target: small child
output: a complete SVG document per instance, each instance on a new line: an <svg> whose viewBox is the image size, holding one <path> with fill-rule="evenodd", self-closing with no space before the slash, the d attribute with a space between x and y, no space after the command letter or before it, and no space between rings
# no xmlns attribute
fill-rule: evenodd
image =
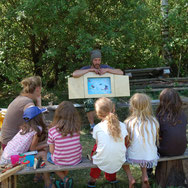
<svg viewBox="0 0 188 188"><path fill-rule="evenodd" d="M122 166L126 160L126 150L125 141L126 137L128 134L124 124L118 120L117 116L114 114L115 108L115 106L110 99L104 97L99 99L95 102L95 108L96 114L99 119L101 119L101 122L96 125L93 130L93 138L96 139L96 145L95 143L91 156L96 150L96 155L92 156L93 162L93 164L97 164L98 168L91 168L90 175L90 179L87 186L90 187L96 187L96 179L100 177L101 170L105 172L105 176L107 180L111 183L117 183L116 178L116 173Z"/></svg>
<svg viewBox="0 0 188 188"><path fill-rule="evenodd" d="M33 106L29 107L24 111L23 118L25 121L25 123L21 126L21 130L14 136L12 140L9 141L2 154L1 159L1 163L4 164L10 162L11 156L12 155L19 155L19 154L27 152L28 150L32 151L33 150L37 150L45 148L47 145L40 146L40 148L37 147L39 138L40 137L45 134L46 125L44 124L42 113L47 110L45 108L41 109L36 106Z"/></svg>
<svg viewBox="0 0 188 188"><path fill-rule="evenodd" d="M25 121L25 123L21 126L21 130L14 136L12 140L9 141L6 147L5 147L1 157L1 164L5 164L10 162L11 158L11 155L18 155L25 152L35 150L40 150L38 154L38 156L44 157L45 151L43 151L47 146L47 144L43 144L39 145L38 142L39 142L39 138L47 136L46 135L46 125L44 121L42 113L46 111L46 109L45 108L41 109L39 107L35 106L30 106L24 110L23 117ZM47 187L53 187L50 178L50 174L48 173L44 173L44 179L46 188Z"/></svg>
<svg viewBox="0 0 188 188"><path fill-rule="evenodd" d="M55 112L54 118L52 124L52 126L49 130L48 135L48 140L49 148L50 152L47 155L47 160L51 163L55 165L76 165L80 163L82 159L82 147L80 143L80 130L81 126L80 117L76 109L72 103L67 101L65 101L60 104L59 105ZM61 187L72 188L73 184L73 179L71 178L67 178L68 171L60 171L62 172L57 171L56 173L61 179L61 181L55 181L56 187Z"/></svg>
<svg viewBox="0 0 188 188"><path fill-rule="evenodd" d="M157 113L156 113L158 121L159 121L160 129L159 136L160 134L160 142L159 146L158 151L161 156L173 156L182 155L185 151L187 147L186 130L187 120L186 116L182 110L182 103L181 99L176 90L168 88L163 90L160 94L160 103L157 109Z"/></svg>
<svg viewBox="0 0 188 188"><path fill-rule="evenodd" d="M136 93L131 97L130 102L130 115L125 121L125 122L129 136L130 141L129 146L127 150L127 161L131 164L139 165L141 169L142 173L142 187L145 188L149 188L149 183L147 173L147 168L152 168L152 167L157 165L157 161L158 159L156 142L158 139L158 133L159 125L157 121L154 117L152 113L152 109L150 99L146 94ZM134 187L135 181L130 171L129 165L124 165L123 167L126 172L128 176L129 182L129 188L130 188Z"/></svg>

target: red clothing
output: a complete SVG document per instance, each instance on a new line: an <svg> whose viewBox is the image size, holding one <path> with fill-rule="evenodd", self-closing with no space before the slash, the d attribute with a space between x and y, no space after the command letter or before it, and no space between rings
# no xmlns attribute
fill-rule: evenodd
<svg viewBox="0 0 188 188"><path fill-rule="evenodd" d="M100 177L101 171L99 168L91 168L90 175L92 178L97 179ZM105 172L105 176L106 180L111 181L115 181L116 179L116 173L110 174ZM91 153L91 157L92 157L97 148L97 144L95 144L93 148Z"/></svg>

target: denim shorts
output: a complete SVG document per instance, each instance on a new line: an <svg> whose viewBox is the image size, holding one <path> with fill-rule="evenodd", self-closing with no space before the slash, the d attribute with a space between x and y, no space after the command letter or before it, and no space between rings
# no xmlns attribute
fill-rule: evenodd
<svg viewBox="0 0 188 188"><path fill-rule="evenodd" d="M51 153L49 151L47 154L47 161L50 163L55 165L53 161L52 162Z"/></svg>

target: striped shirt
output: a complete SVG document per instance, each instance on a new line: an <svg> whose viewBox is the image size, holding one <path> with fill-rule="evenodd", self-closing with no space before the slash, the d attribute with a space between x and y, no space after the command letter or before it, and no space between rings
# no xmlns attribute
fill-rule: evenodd
<svg viewBox="0 0 188 188"><path fill-rule="evenodd" d="M48 134L48 140L47 142L50 146L50 144L54 144L55 146L54 152L51 156L53 162L57 165L75 165L81 162L82 158L82 147L80 143L80 136L78 133L74 133L72 137L71 136L69 133L67 136L63 137L61 133L57 131L56 127L53 127L49 129Z"/></svg>
<svg viewBox="0 0 188 188"><path fill-rule="evenodd" d="M18 155L22 153L24 153L28 151L31 145L33 137L37 132L33 130L23 135L19 134L23 131L21 130L11 139L13 140L10 140L5 148L1 157L0 163L2 164L9 163L12 154L13 155ZM42 130L41 127L38 126L40 130Z"/></svg>

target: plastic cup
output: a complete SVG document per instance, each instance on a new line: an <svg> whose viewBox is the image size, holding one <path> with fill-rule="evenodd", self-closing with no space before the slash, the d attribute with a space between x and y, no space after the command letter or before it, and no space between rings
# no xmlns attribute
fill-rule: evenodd
<svg viewBox="0 0 188 188"><path fill-rule="evenodd" d="M18 161L19 163L19 155L12 155L11 158L11 162L13 165L17 163Z"/></svg>
<svg viewBox="0 0 188 188"><path fill-rule="evenodd" d="M28 167L33 167L34 165L34 155L28 155L27 157L26 155L26 160L30 161L29 165L28 163L27 166Z"/></svg>

